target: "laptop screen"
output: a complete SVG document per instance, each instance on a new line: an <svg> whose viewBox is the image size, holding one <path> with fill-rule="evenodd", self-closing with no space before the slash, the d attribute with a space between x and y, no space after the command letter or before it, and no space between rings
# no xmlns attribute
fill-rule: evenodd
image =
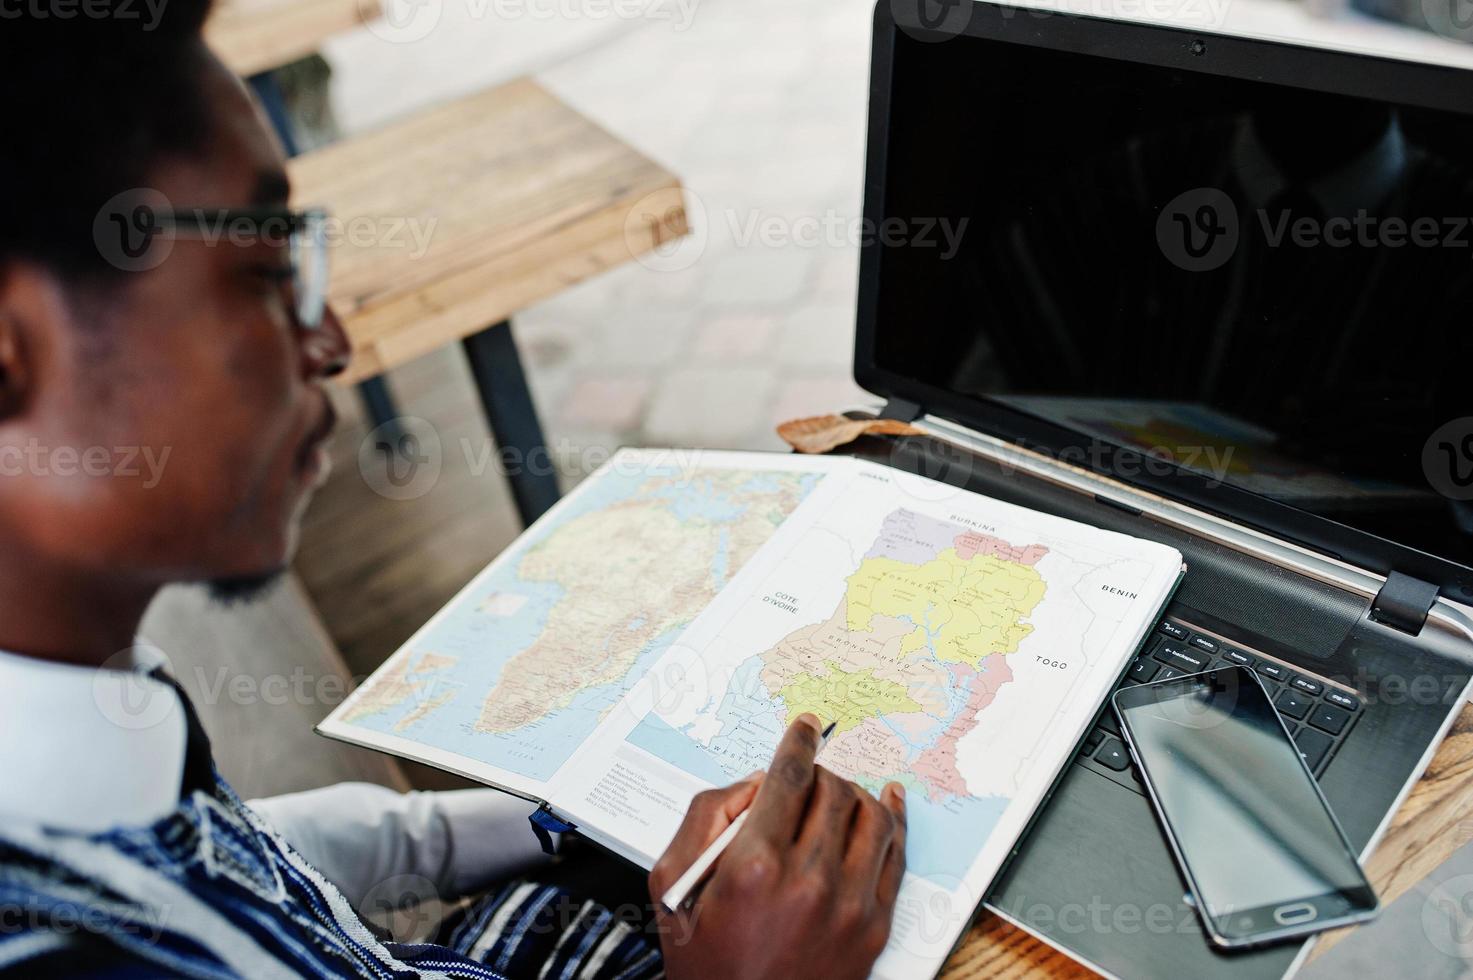
<svg viewBox="0 0 1473 980"><path fill-rule="evenodd" d="M870 350L862 327L858 363L951 395L996 404L1112 446L1138 450L1140 461L1255 494L1466 566L1473 559L1473 115L1189 70L1170 67L984 37L925 38L895 33L881 214L866 214L880 252Z"/></svg>

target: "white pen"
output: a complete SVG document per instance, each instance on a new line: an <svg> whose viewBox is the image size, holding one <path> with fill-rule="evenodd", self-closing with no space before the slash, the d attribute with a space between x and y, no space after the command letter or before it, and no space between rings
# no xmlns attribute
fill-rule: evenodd
<svg viewBox="0 0 1473 980"><path fill-rule="evenodd" d="M667 911L673 912L687 900L743 826L750 811L745 809L732 822L701 854L696 860L662 895L661 902ZM837 725L836 720L822 730L819 751L824 746Z"/></svg>

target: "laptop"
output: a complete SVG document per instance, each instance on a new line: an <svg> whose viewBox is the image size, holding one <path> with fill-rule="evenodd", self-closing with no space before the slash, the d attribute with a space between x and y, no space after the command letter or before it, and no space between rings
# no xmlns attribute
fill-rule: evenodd
<svg viewBox="0 0 1473 980"><path fill-rule="evenodd" d="M1127 685L1234 663L1258 670L1352 843L1367 857L1465 701L1473 668L1473 258L1473 72L1249 39L968 2L945 4L880 1L875 16L855 376L893 418L916 422L927 436L857 443L853 450L1002 499L1167 543L1183 552L1189 569L1166 615L1120 681ZM1105 710L986 897L986 907L1101 973L1125 977L1281 977L1303 963L1310 941L1228 953L1209 946L1109 711Z"/></svg>

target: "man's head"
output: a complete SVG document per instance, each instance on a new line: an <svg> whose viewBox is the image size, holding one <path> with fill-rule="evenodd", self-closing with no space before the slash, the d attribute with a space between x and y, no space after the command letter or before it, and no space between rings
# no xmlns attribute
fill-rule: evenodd
<svg viewBox="0 0 1473 980"><path fill-rule="evenodd" d="M0 533L7 543L0 565L25 562L63 578L110 579L142 589L180 580L206 580L228 587L269 579L289 561L299 515L324 468L320 447L333 419L320 381L344 366L347 342L330 312L316 329L306 329L295 317L290 253L282 235L156 235L140 257L136 207L285 210L288 189L281 153L243 87L205 48L199 36L208 0L170 0L157 23L120 18L6 21L0 91L11 148L0 156L0 193L7 198L0 227Z"/></svg>

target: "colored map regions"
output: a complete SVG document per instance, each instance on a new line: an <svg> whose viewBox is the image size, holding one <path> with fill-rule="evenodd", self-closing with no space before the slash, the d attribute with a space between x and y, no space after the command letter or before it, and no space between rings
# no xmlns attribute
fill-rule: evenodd
<svg viewBox="0 0 1473 980"><path fill-rule="evenodd" d="M845 594L827 622L795 631L762 655L762 683L783 706L786 723L805 711L840 722L830 743L830 758L845 761L849 777L875 785L896 777L911 783L936 802L967 793L956 764L956 741L975 725L975 719L1012 675L1004 659L1032 631L1025 619L1043 598L1046 585L1034 566L1048 551L1039 544L1017 549L1003 540L905 510L890 513L872 547L848 579Z"/></svg>
<svg viewBox="0 0 1473 980"><path fill-rule="evenodd" d="M634 730L629 740L711 782L728 781L765 766L784 727L804 710L838 724L822 756L823 765L875 791L892 779L907 786L912 828L907 856L914 870L927 874L968 865L967 850L978 851L1009 800L970 792L959 761L962 741L1013 675L1006 659L1033 630L1028 621L1048 587L1036 566L1049 552L1042 544L1016 546L992 534L899 508L888 515L858 565L847 575L843 596L827 619L799 627L740 665L714 710L716 724L673 728L653 716ZM691 736L696 729L717 732L705 740Z"/></svg>

